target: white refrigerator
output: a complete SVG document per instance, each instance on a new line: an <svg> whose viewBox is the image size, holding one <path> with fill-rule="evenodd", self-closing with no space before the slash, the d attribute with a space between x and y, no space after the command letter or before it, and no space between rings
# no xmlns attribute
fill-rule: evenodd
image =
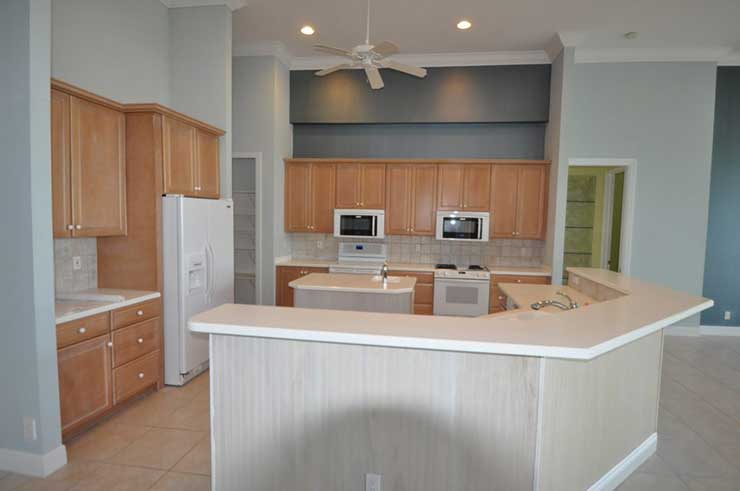
<svg viewBox="0 0 740 491"><path fill-rule="evenodd" d="M234 260L233 205L232 200L218 200L189 198L181 196L163 196L163 270L164 282L163 303L164 307L165 383L169 385L182 385L209 367L209 340L207 335L191 332L188 327L188 319L196 314L223 304L234 302Z"/></svg>

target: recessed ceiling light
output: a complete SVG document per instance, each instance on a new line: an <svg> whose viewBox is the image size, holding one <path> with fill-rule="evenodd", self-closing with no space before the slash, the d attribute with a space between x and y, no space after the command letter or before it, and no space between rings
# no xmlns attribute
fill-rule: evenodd
<svg viewBox="0 0 740 491"><path fill-rule="evenodd" d="M304 25L300 30L301 33L305 35L313 35L315 31L313 27L309 25Z"/></svg>
<svg viewBox="0 0 740 491"><path fill-rule="evenodd" d="M632 40L636 38L637 38L638 34L637 32L631 31L630 32L626 32L623 37L629 40Z"/></svg>
<svg viewBox="0 0 740 491"><path fill-rule="evenodd" d="M461 30L466 30L470 28L471 28L472 25L470 21L466 20L462 20L457 23L457 28Z"/></svg>

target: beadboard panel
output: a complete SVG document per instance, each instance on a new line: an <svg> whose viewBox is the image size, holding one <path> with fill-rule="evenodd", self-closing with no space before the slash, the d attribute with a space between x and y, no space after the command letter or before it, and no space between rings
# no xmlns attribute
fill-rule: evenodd
<svg viewBox="0 0 740 491"><path fill-rule="evenodd" d="M663 334L659 331L588 362L550 359L544 361L540 454L539 491L566 491L589 488L657 431L657 408L659 397Z"/></svg>
<svg viewBox="0 0 740 491"><path fill-rule="evenodd" d="M263 491L280 491L297 489L331 491L364 491L366 473L382 474L385 491L504 491L533 489L539 370L539 360L535 358L441 352L213 335L211 339L212 420L215 490L253 489Z"/></svg>

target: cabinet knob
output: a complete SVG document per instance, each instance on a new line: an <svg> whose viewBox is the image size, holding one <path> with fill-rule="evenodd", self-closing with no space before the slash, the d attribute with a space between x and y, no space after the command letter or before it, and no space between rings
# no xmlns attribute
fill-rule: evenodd
<svg viewBox="0 0 740 491"><path fill-rule="evenodd" d="M136 313L137 316L143 316L144 314L143 310L138 310Z"/></svg>
<svg viewBox="0 0 740 491"><path fill-rule="evenodd" d="M111 341L108 341L106 344L108 348L113 347L113 342Z"/></svg>
<svg viewBox="0 0 740 491"><path fill-rule="evenodd" d="M139 344L143 344L144 340L144 339L140 337L140 338L137 339L137 343Z"/></svg>
<svg viewBox="0 0 740 491"><path fill-rule="evenodd" d="M523 281L521 279L517 279L516 281L517 283L521 283Z"/></svg>
<svg viewBox="0 0 740 491"><path fill-rule="evenodd" d="M86 332L86 328L85 327L81 327L78 329L78 333L83 334L87 333Z"/></svg>
<svg viewBox="0 0 740 491"><path fill-rule="evenodd" d="M138 378L140 379L143 379L145 375L143 372L141 372L138 374Z"/></svg>
<svg viewBox="0 0 740 491"><path fill-rule="evenodd" d="M66 226L67 230L72 230L74 229L74 225L70 224Z"/></svg>
<svg viewBox="0 0 740 491"><path fill-rule="evenodd" d="M201 189L201 187L199 186L195 186L194 189L196 191L200 191Z"/></svg>
<svg viewBox="0 0 740 491"><path fill-rule="evenodd" d="M498 300L504 300L504 297L502 296L498 296Z"/></svg>
<svg viewBox="0 0 740 491"><path fill-rule="evenodd" d="M75 229L77 230L81 230L82 228L83 227L79 224L77 224L76 226L75 224Z"/></svg>

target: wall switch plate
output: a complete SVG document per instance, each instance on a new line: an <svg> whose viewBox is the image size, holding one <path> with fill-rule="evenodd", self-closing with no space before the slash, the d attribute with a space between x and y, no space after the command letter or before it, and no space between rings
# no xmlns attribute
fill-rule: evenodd
<svg viewBox="0 0 740 491"><path fill-rule="evenodd" d="M725 311L724 314L724 320L728 321L732 319L732 312L730 311Z"/></svg>
<svg viewBox="0 0 740 491"><path fill-rule="evenodd" d="M37 440L37 433L36 422L35 418L29 417L27 416L23 418L24 439L28 442L35 441Z"/></svg>
<svg viewBox="0 0 740 491"><path fill-rule="evenodd" d="M382 491L382 475L376 474L372 474L368 473L370 474L366 474L366 486L365 491Z"/></svg>
<svg viewBox="0 0 740 491"><path fill-rule="evenodd" d="M79 256L73 256L72 260L73 262L73 270L80 270L82 267L81 261L81 257Z"/></svg>

